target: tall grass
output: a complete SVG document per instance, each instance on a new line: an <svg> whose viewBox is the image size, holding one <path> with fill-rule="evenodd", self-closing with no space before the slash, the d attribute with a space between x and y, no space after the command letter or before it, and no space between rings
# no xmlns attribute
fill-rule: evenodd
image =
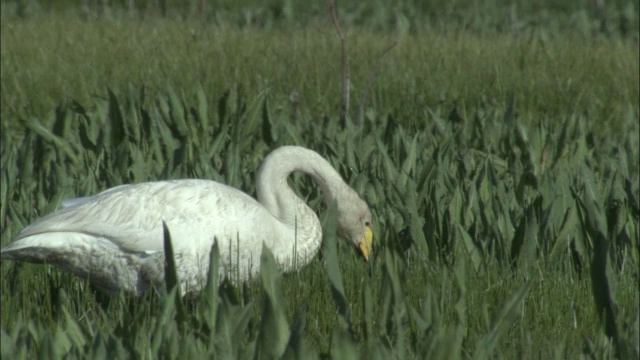
<svg viewBox="0 0 640 360"><path fill-rule="evenodd" d="M187 98L194 98L197 83L207 90L208 102L213 103L231 86L251 97L268 90L272 96L271 105L303 112L304 116L321 117L338 109L340 98L340 48L331 25L290 30L241 29L225 25L219 26L157 19L84 22L73 16L63 15L59 17L46 17L33 21L2 22L0 115L14 125L18 117L46 117L61 101L71 99L87 104L93 96L103 96L105 87L109 85L116 94L126 93L129 84L138 89L143 88L150 98L160 95L170 85ZM408 123L427 121L429 108L458 105L461 112L471 113L480 101L501 106L513 94L524 122L531 123L541 117L553 121L581 111L590 121L606 122L615 127L640 95L638 89L637 44L618 38L607 41L596 41L569 34L557 39L538 34L515 36L464 32L446 32L402 36L400 44L384 58L378 77L373 84L365 110L376 115L393 114L397 121ZM355 101L364 90L369 70L377 58L377 54L396 38L395 34L382 35L348 27L350 44L352 83Z"/></svg>
<svg viewBox="0 0 640 360"><path fill-rule="evenodd" d="M638 357L639 177L637 44L618 38L607 41L561 36L546 38L449 32L407 35L385 61L361 127L338 124L339 50L332 28L314 25L293 32L159 20L80 22L66 16L2 22L2 121L0 204L2 245L39 216L53 211L64 197L88 195L122 183L193 177L217 180L254 194L254 174L263 156L280 144L300 144L322 153L371 206L375 217L374 254L366 264L335 236L333 211L323 208L319 191L309 179L294 175L292 184L321 215L325 230L321 255L300 272L281 275L268 251L263 253L261 278L237 287L211 273L206 291L197 299L181 299L169 285L166 294L150 293L141 298L107 297L94 291L87 282L46 266L2 262L0 339L3 358L44 357L138 358L174 357L405 358ZM373 54L388 41L364 30L350 34L355 91L360 91ZM219 261L214 248L211 263Z"/></svg>

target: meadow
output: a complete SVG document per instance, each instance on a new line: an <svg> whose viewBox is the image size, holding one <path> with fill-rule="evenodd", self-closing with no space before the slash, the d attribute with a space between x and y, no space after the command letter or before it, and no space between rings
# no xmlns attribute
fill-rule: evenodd
<svg viewBox="0 0 640 360"><path fill-rule="evenodd" d="M289 1L255 2L213 2L201 16L198 1L172 2L166 12L155 1L139 2L133 10L119 2L83 11L72 2L1 2L0 161L0 232L3 247L30 222L56 209L64 198L90 195L119 184L166 179L199 178L221 181L255 196L255 172L268 151L285 144L303 145L322 154L369 204L374 214L374 253L366 263L335 235L334 214L323 206L320 190L306 176L292 176L291 183L323 219L324 239L321 253L310 265L296 273L282 274L266 252L260 278L237 286L210 273L206 291L198 297L181 299L168 278L166 288L139 298L104 296L82 280L51 267L3 261L0 267L1 358L365 358L369 359L598 358L639 358L640 206L638 2L612 1L597 8L577 1L563 6L552 1L526 2L398 2L394 5L351 1L338 2L340 23L347 38L351 75L351 110L346 121L340 121L342 48L324 1L311 5Z"/></svg>

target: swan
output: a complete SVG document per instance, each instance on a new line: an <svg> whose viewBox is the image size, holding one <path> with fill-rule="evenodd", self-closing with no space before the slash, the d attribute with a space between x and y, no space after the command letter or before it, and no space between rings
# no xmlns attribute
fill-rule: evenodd
<svg viewBox="0 0 640 360"><path fill-rule="evenodd" d="M327 161L314 151L298 146L283 146L271 152L264 160L257 173L257 200L234 188L214 181L193 179L160 181L117 186L95 195L62 201L62 208L38 220L21 231L13 242L1 250L1 259L50 264L90 281L99 289L111 295L121 292L140 294L164 281L163 220L171 234L177 273L183 294L199 292L206 284L211 247L216 240L220 253L220 274L238 282L246 281L259 273L263 244L271 250L280 268L286 272L298 270L311 261L319 250L322 238L321 224L316 214L289 186L287 180L292 172L299 171L310 175L320 187L328 206L335 204L337 211L337 232L368 260L372 247L372 216L368 206Z"/></svg>

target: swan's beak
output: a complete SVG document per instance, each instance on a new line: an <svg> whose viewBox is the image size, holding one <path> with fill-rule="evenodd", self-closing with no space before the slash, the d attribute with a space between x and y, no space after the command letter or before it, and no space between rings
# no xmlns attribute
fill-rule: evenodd
<svg viewBox="0 0 640 360"><path fill-rule="evenodd" d="M373 232L370 226L366 226L364 235L363 236L358 245L358 247L360 250L366 261L367 259L368 262L369 255L372 249L372 246Z"/></svg>

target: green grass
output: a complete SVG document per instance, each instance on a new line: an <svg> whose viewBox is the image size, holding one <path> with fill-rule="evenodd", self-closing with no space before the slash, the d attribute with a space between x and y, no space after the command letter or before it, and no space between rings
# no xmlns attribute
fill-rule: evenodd
<svg viewBox="0 0 640 360"><path fill-rule="evenodd" d="M213 104L229 87L236 86L250 98L268 89L274 105L288 107L291 95L295 93L304 116L319 117L332 113L339 107L340 81L340 49L334 30L327 24L299 29L260 29L210 25L158 19L84 22L71 15L41 17L36 21L6 21L2 23L2 118L12 125L21 117L32 115L43 118L62 101L74 99L86 104L93 96L102 96L107 85L119 94L130 84L137 88L144 87L152 99L171 85L187 98L194 98L197 83L207 90L208 100ZM400 44L384 58L379 75L372 87L367 107L377 115L391 114L404 123L428 121L428 110L443 104L446 108L454 104L471 113L481 100L500 107L512 94L526 122L547 119L554 122L571 114L582 113L592 122L611 123L615 128L638 97L637 45L623 38L604 41L583 38L574 33L550 38L535 33L518 36L476 32L448 31L400 37ZM349 27L354 109L365 86L368 72L382 50L396 38L393 34L382 35Z"/></svg>
<svg viewBox="0 0 640 360"><path fill-rule="evenodd" d="M548 23L523 25L517 34L502 29L486 13L475 29L456 23L427 31L416 28L419 11L397 47L385 57L375 80L361 129L341 128L338 119L340 84L339 44L330 23L319 15L306 25L264 20L260 26L237 25L229 9L224 21L204 24L152 16L133 20L119 16L83 22L70 12L37 14L27 19L4 17L0 28L2 148L0 156L0 208L2 244L8 243L24 226L56 208L62 198L88 195L122 183L191 177L219 180L253 194L255 172L264 155L280 144L297 144L312 148L328 159L371 206L375 217L374 254L366 264L327 227L321 255L299 273L282 274L267 264L260 278L238 287L226 283L199 298L186 300L184 314L173 296L107 297L92 290L85 282L50 267L2 262L0 338L3 358L44 357L139 358L224 356L235 358L262 357L335 358L578 358L638 357L639 207L638 46L634 36L591 34L553 12ZM345 5L350 45L354 109L376 54L397 37L393 24L363 23L361 14ZM331 220L312 181L296 175L291 182L328 224ZM600 319L598 309L615 312L615 319Z"/></svg>

